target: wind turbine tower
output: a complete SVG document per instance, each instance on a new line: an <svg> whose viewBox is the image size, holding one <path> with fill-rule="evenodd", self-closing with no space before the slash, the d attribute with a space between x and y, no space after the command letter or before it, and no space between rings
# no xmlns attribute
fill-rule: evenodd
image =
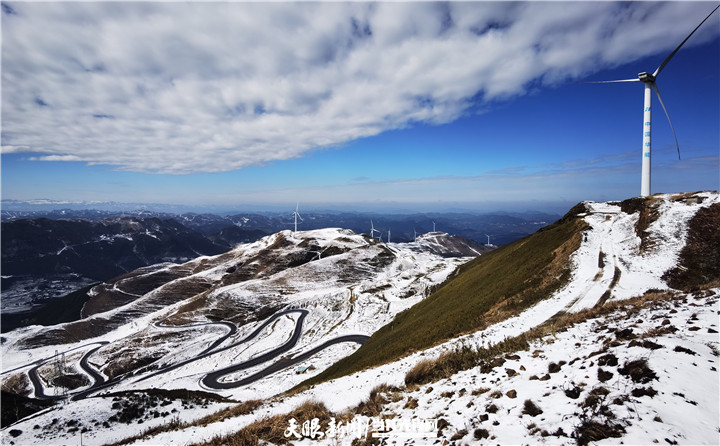
<svg viewBox="0 0 720 446"><path fill-rule="evenodd" d="M637 78L617 80L590 82L586 83L609 83L632 82L644 82L644 108L643 131L642 163L641 176L641 192L640 196L644 197L651 194L651 109L652 91L654 91L666 115L675 139L678 156L680 160L680 152L678 140L667 110L656 85L656 80L660 73L680 49L689 39L720 6L718 4L700 23L670 54L657 68L652 74L645 72L639 73Z"/></svg>
<svg viewBox="0 0 720 446"><path fill-rule="evenodd" d="M486 234L485 234L487 237L487 245L490 245L490 235Z"/></svg>
<svg viewBox="0 0 720 446"><path fill-rule="evenodd" d="M298 232L297 231L298 219L300 219L300 221L304 221L303 220L299 213L299 201L296 205L296 209L293 213L294 219L294 233Z"/></svg>

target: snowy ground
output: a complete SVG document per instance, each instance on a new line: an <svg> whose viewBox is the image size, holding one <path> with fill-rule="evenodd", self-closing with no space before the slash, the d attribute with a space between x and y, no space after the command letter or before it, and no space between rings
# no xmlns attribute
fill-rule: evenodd
<svg viewBox="0 0 720 446"><path fill-rule="evenodd" d="M370 335L400 312L423 299L431 287L442 282L460 265L471 258L445 258L423 248L424 240L401 244L380 244L346 230L328 229L292 234L286 230L281 236L292 243L277 254L290 256L304 244L314 246L318 253L317 258L307 264L214 289L208 298L209 306L221 304L223 299L246 303L250 307L281 297L284 307L308 310L299 343L282 357L296 356L332 338L344 335ZM191 324L175 327L161 323L185 303L180 302L158 311L147 312L142 305L158 291L153 291L133 302L94 317L111 317L132 311L142 316L128 321L106 335L73 343L27 349L19 348L21 342L45 331L45 327L27 327L5 334L2 346L3 378L28 372L39 361L45 361L38 373L46 395L60 395L63 391L53 386L49 378L63 352L66 366L81 374L83 370L78 364L83 355L100 342L107 343L89 357L89 365L107 375L108 364L117 363L118 357L161 357L152 366L171 365L196 356L227 332L228 328L218 324ZM209 372L256 357L288 341L298 322L299 313L291 313L279 318L263 329L250 341L222 350L244 339L264 322L259 321L242 326L215 349L219 352L156 376L145 373L129 376L99 393L154 389L212 391L199 382ZM118 440L137 432L137 428L105 424L112 415L114 402L108 398L90 398L79 401L65 401L61 408L37 415L3 430L4 437L12 442L11 430L24 432L17 442L27 441L41 444L73 441L85 427L84 439L97 438L104 442ZM270 397L290 388L356 350L360 345L348 342L326 348L299 365L309 367L305 374L295 374L296 367L288 368L250 385L217 393L237 401ZM238 248L226 255L194 259L182 268L197 270L194 276L219 282L231 266L269 249L278 239L277 235ZM228 404L209 401L195 411L186 408L169 416L183 422L217 410ZM255 373L269 364L263 364L228 375L221 380L234 381ZM169 422L167 415L143 420L143 429ZM345 251L337 255L323 257L322 252L332 247ZM168 264L146 269L150 273L178 266ZM50 430L34 429L35 424L55 427ZM89 383L71 392L70 396L90 387ZM441 234L437 232L427 243L435 244ZM123 279L113 285L122 288L128 279ZM82 428L74 429L76 420L81 420Z"/></svg>
<svg viewBox="0 0 720 446"><path fill-rule="evenodd" d="M449 379L393 393L384 408L382 416L400 421L431 420L444 427L439 436L459 444L481 442L516 444L521 443L574 444L570 435L590 420L611 424L622 431L622 437L602 440L601 444L718 444L720 439L718 371L720 288L703 293L590 320L534 342L530 349L503 358L504 362L485 374L476 369L459 372ZM652 247L642 253L634 227L638 216L624 214L616 204L587 203L589 211L584 218L591 225L579 250L573 255L574 273L568 286L517 317L388 364L325 383L290 397L271 397L307 378L287 369L245 388L218 392L239 401L268 398L254 413L203 426L159 434L133 444L191 444L227 434L265 416L286 413L308 400L322 401L331 411L341 412L365 400L372 389L383 384L403 389L406 372L420 361L464 345L486 346L529 330L561 311L577 311L594 306L604 295L615 301L641 295L651 289L668 289L661 277L666 270L676 265L679 252L684 244L686 223L699 208L720 202L719 195L705 192L702 204L688 203L661 196L660 216L648 229ZM329 286L325 291L298 288L291 298L299 305L312 310L305 323L305 340L298 351L319 343L332 320L335 334L370 332L368 322L378 329L398 312L419 300L422 296L400 299L399 294L414 281L409 265L417 261L417 253L403 252L384 275L357 287L354 311L337 303ZM73 444L78 434L49 437L33 427L79 419L86 424L104 421L113 411L110 399L92 398L67 404L60 409L3 429L3 442ZM212 365L193 364L192 368L173 371L157 380L122 384L123 389L161 387L199 389L198 371ZM285 339L292 329L292 317L285 318L259 337L256 344L222 353L249 357ZM312 358L318 372L357 347L339 344ZM139 432L135 426L93 430L95 442L110 442ZM183 420L197 419L228 404L210 403L179 411ZM437 430L431 437L410 438L391 437L391 443L434 444ZM362 294L361 289L377 289L378 280L392 285L383 289L383 299L375 293ZM645 378L626 374L633 364L645 364ZM427 270L437 270L438 281L447 276L450 264L429 266ZM13 352L13 365L29 360L28 353ZM304 439L299 444L323 444L319 440ZM8 433L13 429L23 431L14 439ZM536 413L526 401L532 402L543 413ZM208 357L205 361L229 359Z"/></svg>

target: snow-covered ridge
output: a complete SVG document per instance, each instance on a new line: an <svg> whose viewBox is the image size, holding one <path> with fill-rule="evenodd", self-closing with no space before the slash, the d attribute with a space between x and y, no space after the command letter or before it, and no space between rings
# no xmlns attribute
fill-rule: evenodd
<svg viewBox="0 0 720 446"><path fill-rule="evenodd" d="M710 290L592 319L538 341L487 374L475 369L459 372L450 379L400 391L398 401L384 405L383 416L399 418L444 418L450 425L439 434L445 440L472 442L576 444L571 432L591 412L580 407L593 390L605 388L612 413L625 430L624 437L606 439L604 443L716 443L718 428L718 320L720 288ZM380 383L404 388L405 373L417 363L462 346L486 346L527 331L560 312L577 312L603 302L620 302L652 290L669 290L662 275L677 265L679 253L685 245L687 226L698 210L720 203L718 193L704 192L689 196L661 195L652 197L653 221L638 235L639 212L624 212L622 203L585 203L586 213L580 216L589 224L580 247L571 257L573 272L570 282L551 297L514 318L391 363L321 384L296 395L270 398L310 376L288 368L249 385L221 393L241 400L268 398L252 413L209 425L160 434L134 444L196 443L231 432L269 415L286 413L308 399L322 401L330 410L341 411L359 404ZM284 302L285 308L308 309L300 342L284 355L294 358L332 336L369 333L421 299L428 284L442 282L464 259L446 259L398 244L381 244L362 236L326 230L316 234L283 232L220 256L197 259L184 266L205 280L220 281L250 265L259 266L253 278L220 286L204 293L204 308L219 309L230 303L243 306ZM199 381L204 372L231 361L254 358L287 341L300 320L300 313L287 313L259 332L255 340L144 381L125 380L116 389L175 388L202 389ZM111 400L92 398L68 404L62 409L12 427L24 431L18 439L30 443L65 442L74 436L59 432L39 437L31 428L57 417L61 424L79 413L85 425L112 415ZM126 342L98 350L97 364L155 336L168 336L172 329L151 325L184 306L182 302L134 322L140 327L123 326ZM174 329L172 342L183 346L182 358L188 358L205 348L227 330L217 325ZM259 255L273 245L283 245L283 259L307 252L309 261L271 274ZM347 343L329 347L308 360L315 374L356 349L357 345ZM641 385L620 372L627 362L644 359L658 377ZM129 436L137 430L116 425L112 430L94 428L83 437L108 442ZM259 320L243 326L222 345L244 338L261 325ZM217 404L206 410L198 408L182 412L182 420L190 420L227 405ZM525 399L532 400L544 413L534 416L523 412ZM263 364L226 377L234 381L262 370ZM15 352L6 342L2 350L28 361L34 352ZM613 354L618 365L600 365L597 358ZM158 364L176 361L175 353L165 351ZM559 372L548 374L549 364L564 362ZM146 352L162 353L164 346L148 347ZM203 311L185 313L199 321ZM605 381L599 369L614 375ZM653 386L656 396L642 395ZM579 393L579 398L571 398L565 390ZM164 421L146 421L146 428ZM301 444L320 444L307 438ZM421 438L410 444L425 444ZM5 440L10 429L3 430Z"/></svg>
<svg viewBox="0 0 720 446"><path fill-rule="evenodd" d="M442 257L431 250L402 243L381 243L366 236L338 228L299 232L284 231L216 256L203 256L180 265L167 263L141 269L95 288L85 310L90 316L78 322L50 327L28 327L5 334L2 346L4 381L14 377L32 396L77 395L83 398L86 392L96 389L101 393L153 388L164 389L215 390L202 384L208 373L273 355L279 346L289 345L279 359L300 357L318 349L304 364L311 369L299 376L291 366L251 384L240 386L222 394L242 400L268 397L287 389L356 350L360 342L403 310L423 299L430 290L471 257ZM274 360L264 360L257 364L221 375L218 382L231 384L263 372ZM67 391L53 383L58 368L75 377L79 385ZM128 434L116 426L108 431L94 427L105 442ZM70 403L81 411L93 398ZM52 438L45 435L34 440L43 444ZM446 251L450 252L460 244L455 239ZM348 339L333 345L325 344L335 339ZM77 339L59 344L52 339ZM61 367L56 352L64 352ZM300 335L293 344L294 331ZM54 410L47 417L58 415Z"/></svg>

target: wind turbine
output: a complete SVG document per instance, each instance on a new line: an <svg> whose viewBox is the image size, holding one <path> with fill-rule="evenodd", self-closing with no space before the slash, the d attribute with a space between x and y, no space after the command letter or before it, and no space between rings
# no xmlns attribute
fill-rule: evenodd
<svg viewBox="0 0 720 446"><path fill-rule="evenodd" d="M374 238L374 233L376 232L380 234L382 233L378 230L374 228L374 225L372 219L371 221L371 229L370 234L371 238Z"/></svg>
<svg viewBox="0 0 720 446"><path fill-rule="evenodd" d="M685 43L720 6L718 4L705 18L670 54L657 68L652 74L645 72L638 73L638 78L606 81L588 82L586 83L609 83L632 82L644 82L644 108L643 131L642 163L641 176L641 196L644 197L650 195L651 171L651 104L652 95L651 90L654 90L670 124L671 129L674 135L679 159L680 159L680 152L678 140L667 110L656 85L656 80L660 73Z"/></svg>
<svg viewBox="0 0 720 446"><path fill-rule="evenodd" d="M490 245L490 235L486 234L485 234L487 237L487 245Z"/></svg>
<svg viewBox="0 0 720 446"><path fill-rule="evenodd" d="M299 213L299 201L296 205L296 209L293 213L294 219L294 232L296 233L297 231L298 219L300 219L300 221L304 221L303 220Z"/></svg>

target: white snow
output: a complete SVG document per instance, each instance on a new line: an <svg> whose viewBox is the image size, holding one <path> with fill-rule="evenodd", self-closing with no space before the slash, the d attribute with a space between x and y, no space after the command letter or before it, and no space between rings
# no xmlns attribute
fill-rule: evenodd
<svg viewBox="0 0 720 446"><path fill-rule="evenodd" d="M652 443L719 444L718 375L720 288L701 295L647 307L635 312L590 320L538 341L486 375L474 369L459 372L450 379L405 390L400 401L387 403L383 415L397 419L440 419L450 423L441 436L461 443L476 443L475 429L487 429L489 437L480 441L502 444L575 444L570 435L584 419L595 415L579 406L593 389L606 388L608 406L625 431L622 437L602 440L598 444L647 444ZM585 220L589 225L580 248L572 256L573 277L563 289L514 318L382 366L324 383L289 397L274 397L354 351L356 344L339 344L327 349L302 364L317 368L309 374L296 374L294 366L248 386L218 393L238 400L265 399L265 403L253 413L208 425L159 434L133 444L189 444L232 432L264 416L287 413L308 399L321 401L332 411L339 412L358 405L379 384L403 387L406 372L419 361L465 345L486 346L527 331L561 311L573 312L594 306L604 294L612 300L628 299L652 289L668 289L661 276L674 265L685 242L687 223L699 209L720 202L718 193L700 193L701 203L682 201L671 195L657 196L659 218L647 228L648 248L642 252L635 226L639 214L624 214L617 204L588 202ZM241 301L281 296L289 307L309 309L300 343L286 355L298 354L332 337L347 334L370 334L422 299L428 286L444 281L464 259L445 259L411 249L407 244L388 244L396 256L391 264L377 273L363 267L382 247L341 229L279 233L296 244L311 238L323 249L340 245L351 250L275 274L213 290L210 297L229 297ZM236 347L142 382L126 380L111 390L155 388L204 390L198 381L206 372L243 358L250 358L286 341L297 319L295 314L280 318L249 344ZM106 397L65 403L62 408L3 429L3 441L8 443L11 428L24 431L15 442L70 443L76 436L56 432L51 436L36 437L32 425L48 423L54 418L83 420L87 424L113 412ZM19 340L45 328L29 327L11 332L2 347L3 371L54 355L55 346L21 351L14 347ZM172 313L181 303L165 310L148 314L101 338L116 343ZM644 358L658 379L640 385L617 372L626 362ZM108 443L138 432L130 428L92 429L93 440ZM617 331L630 328L637 337L659 343L663 348L651 349L625 341L612 345ZM277 241L277 235L230 251L235 258L248 258ZM200 341L182 356L198 353L218 335L218 330L188 330ZM353 264L360 273L360 280L349 285L337 277L339 260ZM603 383L598 378L598 357L610 354L618 359L618 367L602 366L614 376ZM182 419L191 420L229 405L219 402L206 408L183 409ZM196 274L217 281L228 266L223 262ZM535 417L522 413L524 400L533 400L544 412ZM529 379L547 374L549 362L567 362L547 380ZM243 337L260 325L261 321L242 327L225 345ZM652 386L657 396L631 396L631 390ZM263 368L265 364L230 376L233 381ZM676 333L656 334L655 329L666 326L677 327ZM578 399L569 398L564 392L577 386L581 393ZM96 339L61 347L65 349L80 347ZM541 435L560 430L569 437ZM422 439L409 439L410 444L429 444ZM307 439L297 444L322 444ZM194 266L212 258L192 260ZM417 407L406 406L411 399L417 400ZM509 390L517 391L517 397L506 396Z"/></svg>

